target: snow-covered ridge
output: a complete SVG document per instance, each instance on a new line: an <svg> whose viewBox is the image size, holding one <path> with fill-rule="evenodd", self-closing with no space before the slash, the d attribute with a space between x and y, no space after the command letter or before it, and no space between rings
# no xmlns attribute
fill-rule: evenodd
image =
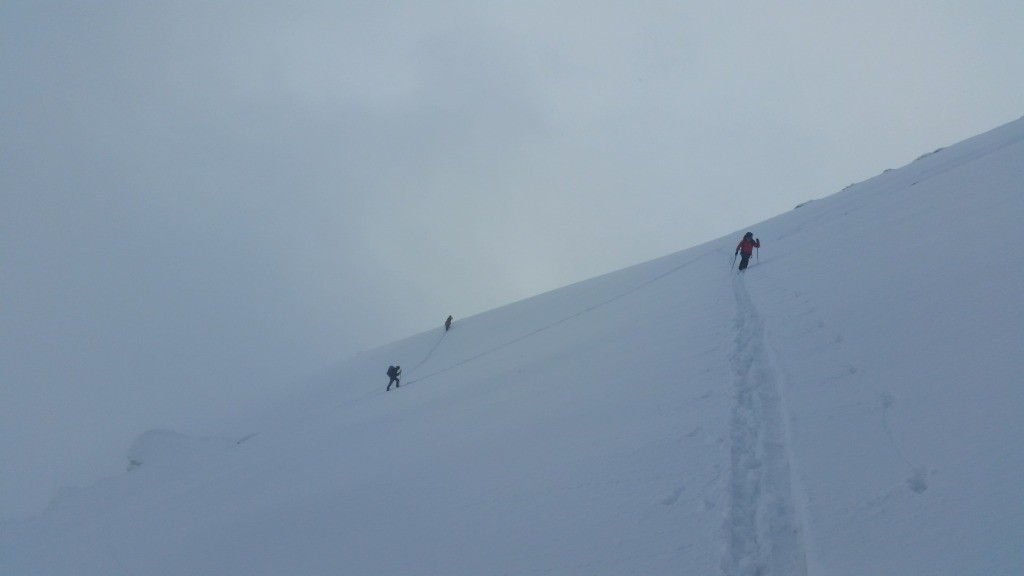
<svg viewBox="0 0 1024 576"><path fill-rule="evenodd" d="M749 270L739 276L731 266L738 234L510 305L359 355L265 414L254 415L227 438L194 438L185 431L150 431L128 453L132 472L68 494L39 519L0 527L0 574L270 575L275 574L504 574L947 575L1024 573L1024 455L1018 446L1024 435L1021 345L1024 341L1024 257L1016 246L1024 207L1024 120L1019 120L750 227L763 243ZM403 386L385 393L387 365L403 365Z"/></svg>

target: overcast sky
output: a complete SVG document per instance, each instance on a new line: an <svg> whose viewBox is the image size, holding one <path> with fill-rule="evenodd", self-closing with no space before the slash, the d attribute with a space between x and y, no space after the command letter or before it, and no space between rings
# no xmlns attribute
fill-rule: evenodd
<svg viewBox="0 0 1024 576"><path fill-rule="evenodd" d="M1024 3L1017 0L810 2L551 1L479 2L59 2L5 0L0 6L0 518L39 512L59 486L84 484L120 471L134 435L160 425L193 434L215 428L210 421L242 412L354 353L516 300L717 238L1024 115ZM225 389L238 391L231 406L221 404Z"/></svg>

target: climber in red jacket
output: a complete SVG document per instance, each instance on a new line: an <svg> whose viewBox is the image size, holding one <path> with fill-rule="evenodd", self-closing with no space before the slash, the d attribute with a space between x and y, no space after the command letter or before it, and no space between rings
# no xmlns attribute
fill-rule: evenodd
<svg viewBox="0 0 1024 576"><path fill-rule="evenodd" d="M747 268L750 256L751 256L754 248L760 248L760 243L759 239L755 239L752 232L747 232L736 247L735 254L741 254L741 261L738 269L743 270Z"/></svg>

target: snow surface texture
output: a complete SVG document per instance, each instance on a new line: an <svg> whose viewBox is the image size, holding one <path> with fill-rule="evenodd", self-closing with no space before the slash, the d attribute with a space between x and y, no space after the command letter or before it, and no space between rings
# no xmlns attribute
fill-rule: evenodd
<svg viewBox="0 0 1024 576"><path fill-rule="evenodd" d="M1024 217L1024 119L950 147L751 228L764 245L746 273L729 269L739 234L456 322L449 333L437 329L358 356L265 413L238 424L233 438L195 438L169 431L148 432L132 448L125 475L62 494L40 518L1 526L0 574L93 575L536 575L709 574L740 575L1024 575L1024 357L1024 280L1020 227ZM403 365L402 387L385 393L388 364Z"/></svg>

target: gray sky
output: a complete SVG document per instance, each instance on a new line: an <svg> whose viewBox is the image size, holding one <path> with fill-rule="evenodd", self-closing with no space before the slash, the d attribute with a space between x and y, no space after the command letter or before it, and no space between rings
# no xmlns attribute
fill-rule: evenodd
<svg viewBox="0 0 1024 576"><path fill-rule="evenodd" d="M372 347L535 294L716 238L1024 115L1024 4L1018 1L654 2L46 2L10 0L0 3L0 468L0 518L38 512L59 486L82 484L119 471L133 436L155 426L207 431L215 417L240 413L338 360Z"/></svg>

